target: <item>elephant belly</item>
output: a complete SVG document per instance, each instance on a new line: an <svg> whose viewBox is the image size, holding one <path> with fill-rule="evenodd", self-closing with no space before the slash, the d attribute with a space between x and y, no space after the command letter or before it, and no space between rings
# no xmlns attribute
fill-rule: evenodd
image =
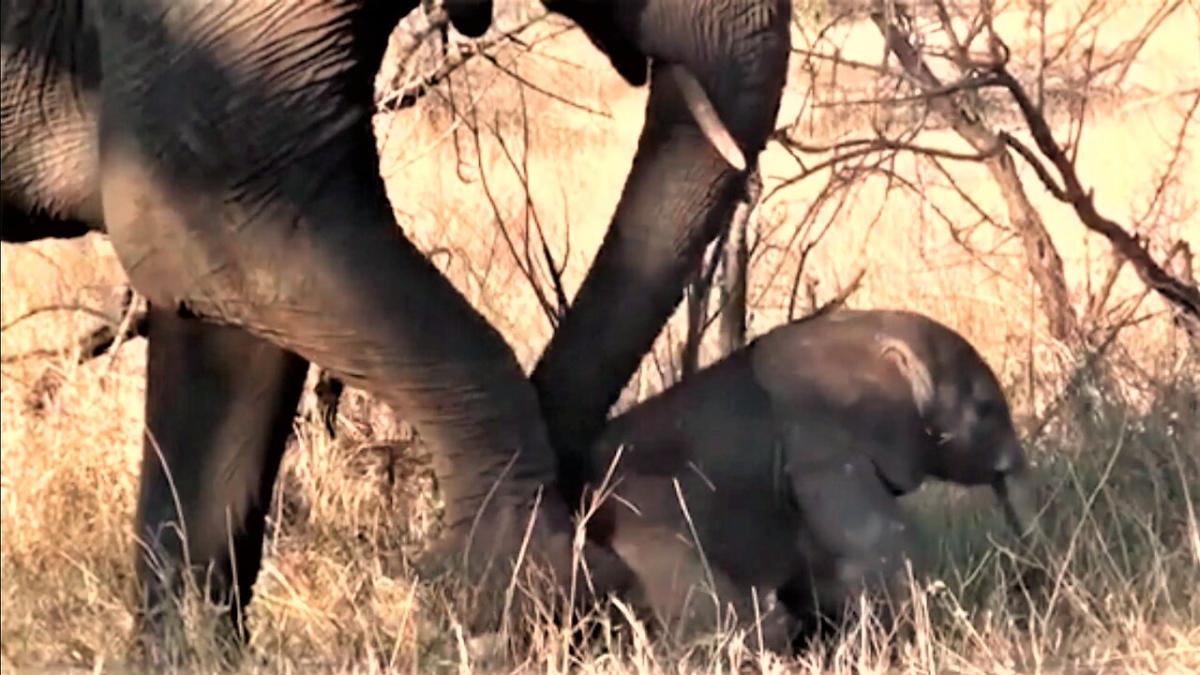
<svg viewBox="0 0 1200 675"><path fill-rule="evenodd" d="M32 53L19 58L6 47L0 59L3 75L0 105L0 195L4 208L4 241L27 241L48 237L77 236L91 230L103 230L98 178L98 129L95 91L83 91L70 72L56 71L42 72L41 64L31 62Z"/></svg>

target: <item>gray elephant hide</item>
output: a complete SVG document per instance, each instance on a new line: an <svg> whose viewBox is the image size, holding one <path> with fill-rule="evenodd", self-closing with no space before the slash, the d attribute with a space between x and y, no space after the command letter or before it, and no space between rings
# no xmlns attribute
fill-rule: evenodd
<svg viewBox="0 0 1200 675"><path fill-rule="evenodd" d="M717 608L731 606L743 627L758 617L765 647L783 650L797 628L787 611L767 606L770 593L786 590L792 614L836 606L861 590L874 589L893 595L904 587L905 561L914 557L914 542L897 499L932 476L968 485L987 483L1008 487L1008 495L1024 494L1025 459L997 380L979 354L960 335L922 315L897 311L844 311L783 325L685 381L613 420L591 456L592 486L610 490L588 529L592 536L611 545L639 577L644 603L683 637L715 626ZM716 590L717 603L700 589Z"/></svg>

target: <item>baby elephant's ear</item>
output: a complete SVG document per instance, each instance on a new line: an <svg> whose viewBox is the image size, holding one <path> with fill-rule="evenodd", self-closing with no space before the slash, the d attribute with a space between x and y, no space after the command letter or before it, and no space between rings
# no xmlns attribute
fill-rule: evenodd
<svg viewBox="0 0 1200 675"><path fill-rule="evenodd" d="M880 353L887 360L893 363L910 384L914 401L920 413L924 416L934 401L934 390L932 378L926 365L913 351L905 341L878 333L876 340L880 346Z"/></svg>

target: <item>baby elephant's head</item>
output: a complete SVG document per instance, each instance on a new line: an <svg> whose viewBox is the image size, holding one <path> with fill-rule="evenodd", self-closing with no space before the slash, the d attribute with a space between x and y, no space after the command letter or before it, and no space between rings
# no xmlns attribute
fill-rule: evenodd
<svg viewBox="0 0 1200 675"><path fill-rule="evenodd" d="M881 356L892 363L909 382L914 402L929 436L924 464L925 471L936 478L965 485L991 485L1001 502L1010 525L1021 535L1029 531L1036 508L1035 491L1027 458L1013 423L1008 403L997 378L980 354L960 335L940 325L933 325L922 335L908 341L882 333L876 335Z"/></svg>

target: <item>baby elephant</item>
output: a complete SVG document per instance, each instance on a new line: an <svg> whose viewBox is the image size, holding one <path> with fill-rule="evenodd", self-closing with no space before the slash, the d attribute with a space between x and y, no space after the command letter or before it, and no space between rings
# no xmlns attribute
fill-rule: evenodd
<svg viewBox="0 0 1200 675"><path fill-rule="evenodd" d="M837 604L864 589L896 590L913 545L896 497L916 489L928 476L965 485L991 484L1010 522L1023 533L1032 519L1033 501L1026 459L997 378L975 349L959 334L932 319L912 312L845 310L781 326L687 380L612 420L589 459L594 488L608 475L612 495L602 502L588 534L611 546L639 576L645 601L663 621L688 633L715 627L715 609L731 605L743 626L760 616L764 647L786 650L795 627L784 610L767 608L766 596L778 590L794 613ZM703 585L715 590L719 603L693 592Z"/></svg>

